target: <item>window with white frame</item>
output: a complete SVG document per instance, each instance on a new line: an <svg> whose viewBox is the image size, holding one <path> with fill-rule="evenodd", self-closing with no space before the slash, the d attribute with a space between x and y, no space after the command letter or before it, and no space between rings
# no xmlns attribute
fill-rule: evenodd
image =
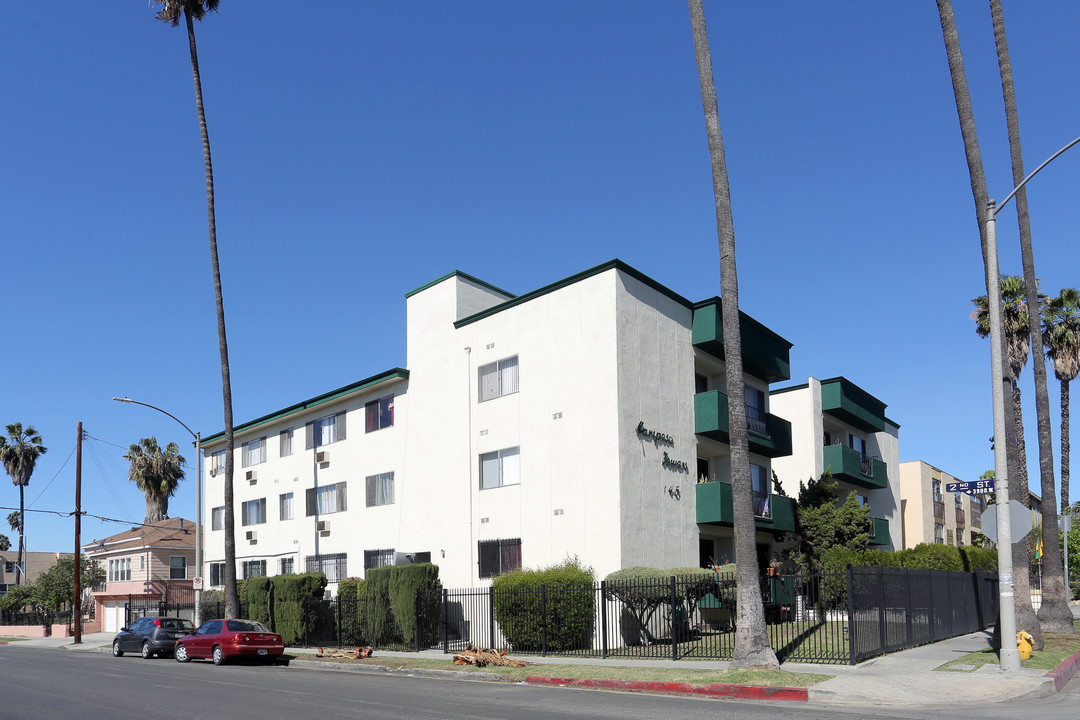
<svg viewBox="0 0 1080 720"><path fill-rule="evenodd" d="M384 505L393 504L394 500L394 472L389 472L366 477L366 506L370 507Z"/></svg>
<svg viewBox="0 0 1080 720"><path fill-rule="evenodd" d="M108 565L108 582L114 582L131 581L131 558L120 558L118 559L110 559Z"/></svg>
<svg viewBox="0 0 1080 720"><path fill-rule="evenodd" d="M217 587L225 585L225 563L210 563L210 586Z"/></svg>
<svg viewBox="0 0 1080 720"><path fill-rule="evenodd" d="M482 402L518 392L519 388L519 380L518 357L515 356L479 367L479 401Z"/></svg>
<svg viewBox="0 0 1080 720"><path fill-rule="evenodd" d="M294 510L293 506L294 494L291 492L279 495L279 520L291 520L294 516Z"/></svg>
<svg viewBox="0 0 1080 720"><path fill-rule="evenodd" d="M521 541L519 537L512 539L503 539L478 542L478 552L479 578L486 578L502 574L521 567Z"/></svg>
<svg viewBox="0 0 1080 720"><path fill-rule="evenodd" d="M345 481L316 488L310 488L306 490L306 516L333 514L347 510L347 486Z"/></svg>
<svg viewBox="0 0 1080 720"><path fill-rule="evenodd" d="M520 484L520 450L518 446L480 455L480 489L488 489L511 485Z"/></svg>
<svg viewBox="0 0 1080 720"><path fill-rule="evenodd" d="M380 567L389 566L393 565L394 555L394 548L389 549L369 550L365 550L364 555L364 570Z"/></svg>
<svg viewBox="0 0 1080 720"><path fill-rule="evenodd" d="M337 582L348 576L347 569L347 553L336 553L311 556L306 557L306 573L321 572L325 574L327 582Z"/></svg>
<svg viewBox="0 0 1080 720"><path fill-rule="evenodd" d="M280 575L289 575L294 574L294 558L290 557L286 558L281 558L279 565Z"/></svg>
<svg viewBox="0 0 1080 720"><path fill-rule="evenodd" d="M266 576L266 560L252 560L242 562L242 579L248 579L254 577L259 577Z"/></svg>
<svg viewBox="0 0 1080 720"><path fill-rule="evenodd" d="M334 414L306 424L305 429L306 441L305 445L306 449L310 449L341 441L346 439L346 416L345 412Z"/></svg>
<svg viewBox="0 0 1080 720"><path fill-rule="evenodd" d="M934 540L935 544L944 544L944 525L939 523L935 523L934 528Z"/></svg>
<svg viewBox="0 0 1080 720"><path fill-rule="evenodd" d="M187 560L186 556L170 556L170 579L186 579L187 575Z"/></svg>
<svg viewBox="0 0 1080 720"><path fill-rule="evenodd" d="M292 440L293 442L293 429L290 428L279 433L279 456L284 457L291 456L293 453Z"/></svg>
<svg viewBox="0 0 1080 720"><path fill-rule="evenodd" d="M242 448L242 467L247 467L260 464L266 461L266 436L243 443Z"/></svg>
<svg viewBox="0 0 1080 720"><path fill-rule="evenodd" d="M212 477L225 472L225 464L226 454L224 449L213 453L210 456L211 463L210 474Z"/></svg>
<svg viewBox="0 0 1080 720"><path fill-rule="evenodd" d="M224 529L224 521L225 507L222 506L212 508L211 513L211 527L212 531L219 531Z"/></svg>
<svg viewBox="0 0 1080 720"><path fill-rule="evenodd" d="M377 430L393 426L394 422L394 395L389 395L365 404L365 430L370 433Z"/></svg>
<svg viewBox="0 0 1080 720"><path fill-rule="evenodd" d="M261 524L267 522L266 511L266 502L265 497L257 500L247 501L242 503L242 525L247 526Z"/></svg>

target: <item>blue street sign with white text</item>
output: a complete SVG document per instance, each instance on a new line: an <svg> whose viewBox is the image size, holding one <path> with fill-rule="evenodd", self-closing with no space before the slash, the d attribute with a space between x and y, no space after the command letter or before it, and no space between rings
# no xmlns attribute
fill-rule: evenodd
<svg viewBox="0 0 1080 720"><path fill-rule="evenodd" d="M948 483L945 485L946 492L960 492L972 495L978 495L993 494L995 491L995 483L993 479L975 481Z"/></svg>

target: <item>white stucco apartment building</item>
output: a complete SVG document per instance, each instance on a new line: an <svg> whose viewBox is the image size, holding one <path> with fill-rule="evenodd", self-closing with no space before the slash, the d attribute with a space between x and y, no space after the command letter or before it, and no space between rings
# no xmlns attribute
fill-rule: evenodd
<svg viewBox="0 0 1080 720"><path fill-rule="evenodd" d="M863 504L869 504L872 525L870 546L887 550L902 549L902 525L900 517L901 489L898 434L900 426L885 416L886 404L842 376L819 381L811 376L806 384L771 390L771 410L792 423L792 454L774 459L773 468L787 494L797 497L800 483L820 477L827 468L837 482L838 501L843 502L853 492Z"/></svg>
<svg viewBox="0 0 1080 720"><path fill-rule="evenodd" d="M692 302L619 261L613 261L518 297L461 272L451 273L407 294L407 368L395 368L235 427L235 517L239 577L322 570L332 583L370 567L399 562L431 560L448 588L484 585L492 575L517 566L543 567L575 555L600 576L634 564L665 568L734 559L720 300ZM768 495L772 458L791 452L791 425L769 413L769 383L788 379L788 342L745 314L741 322L755 483L759 554L766 558L776 533L793 529L793 502ZM204 571L212 587L223 583L223 433L206 439L208 527Z"/></svg>

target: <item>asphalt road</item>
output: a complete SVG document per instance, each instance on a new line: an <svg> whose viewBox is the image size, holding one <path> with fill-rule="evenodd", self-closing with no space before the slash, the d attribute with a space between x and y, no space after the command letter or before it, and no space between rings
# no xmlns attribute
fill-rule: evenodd
<svg viewBox="0 0 1080 720"><path fill-rule="evenodd" d="M897 708L823 708L794 703L784 705L527 686L375 674L301 670L296 668L232 665L221 667L198 661L183 665L167 659L115 658L102 654L0 646L0 720L53 720L64 717L85 720L119 720L169 717L187 720L251 720L319 718L410 719L536 720L542 718L611 718L621 720L706 720L741 718L784 720L799 718L973 718L1009 718L1037 714L1041 720L1074 720L1080 695L1080 683L1076 682L1054 697L1026 704L928 713Z"/></svg>

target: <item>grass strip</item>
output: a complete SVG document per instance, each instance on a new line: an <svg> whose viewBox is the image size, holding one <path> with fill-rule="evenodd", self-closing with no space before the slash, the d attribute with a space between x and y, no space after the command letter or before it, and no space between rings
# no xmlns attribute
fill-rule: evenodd
<svg viewBox="0 0 1080 720"><path fill-rule="evenodd" d="M1077 630L1077 634L1044 633L1044 646L1042 650L1034 652L1028 660L1021 660L1021 667L1031 669L1053 670L1063 661L1080 650L1080 621L1074 621L1074 626ZM961 656L936 668L935 671L962 672L974 672L986 665L997 665L1000 661L998 651L988 648L981 651Z"/></svg>

